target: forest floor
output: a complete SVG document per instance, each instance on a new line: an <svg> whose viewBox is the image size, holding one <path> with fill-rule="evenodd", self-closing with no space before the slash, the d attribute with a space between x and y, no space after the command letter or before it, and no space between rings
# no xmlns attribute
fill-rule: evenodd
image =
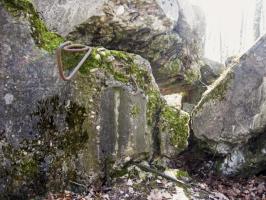
<svg viewBox="0 0 266 200"><path fill-rule="evenodd" d="M266 176L261 175L252 177L247 179L239 178L228 178L216 176L204 169L198 169L198 172L193 171L188 177L179 177L186 183L185 185L179 184L174 181L156 174L132 165L128 168L128 173L121 177L113 179L110 187L97 188L93 187L88 188L87 192L80 194L68 191L58 194L49 194L46 199L49 200L186 200L190 199L195 200L266 200ZM171 171L168 171L168 174L171 178ZM172 172L176 172L174 169Z"/></svg>
<svg viewBox="0 0 266 200"><path fill-rule="evenodd" d="M266 173L247 178L218 176L215 172L214 162L215 158L211 155L198 151L196 145L192 144L189 148L174 159L162 158L153 160L150 165L148 162L134 163L127 168L127 173L117 178L113 178L110 187L102 186L100 187L90 186L83 195L68 191L58 194L49 194L45 200L191 200L266 200Z"/></svg>
<svg viewBox="0 0 266 200"><path fill-rule="evenodd" d="M47 200L185 200L190 199L186 197L183 189L177 186L172 182L162 178L158 177L156 179L152 178L149 180L144 181L140 184L138 180L123 178L117 179L109 190L98 191L90 188L87 193L79 194L68 191L58 194L50 194L47 196ZM262 177L256 177L246 180L240 179L242 180L233 179L235 180L224 179L215 177L211 177L207 180L202 180L199 182L197 187L193 186L193 189L189 189L189 193L192 200L266 200L266 191L265 187L266 181L266 177L260 176Z"/></svg>

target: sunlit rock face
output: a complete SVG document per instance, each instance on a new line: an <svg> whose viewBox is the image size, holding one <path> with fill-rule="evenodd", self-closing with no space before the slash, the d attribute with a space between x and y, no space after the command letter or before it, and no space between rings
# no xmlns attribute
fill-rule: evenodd
<svg viewBox="0 0 266 200"><path fill-rule="evenodd" d="M206 29L205 52L205 57L223 63L228 57L236 55L240 55L252 46L257 38L262 35L266 33L266 20L265 16L266 10L266 0L233 0L235 1L227 0L190 0L191 3L200 7L204 11L206 18Z"/></svg>
<svg viewBox="0 0 266 200"><path fill-rule="evenodd" d="M265 93L266 89L265 85L266 67L266 35L264 35L254 46L237 60L235 60L233 65L227 69L223 75L210 87L194 110L192 118L192 127L195 137L205 142L211 151L225 155L229 155L226 162L229 163L231 152L236 161L230 164L237 165L237 168L229 165L233 170L227 170L227 174L238 174L244 169L250 168L252 173L258 172L265 163L265 159L259 159L258 157L262 158L262 149L265 148L265 144L258 145L261 140L256 138L260 138L265 141L266 115L266 109L265 105L266 99ZM238 158L238 155L233 151L241 151L242 158ZM227 169L225 163L222 169Z"/></svg>
<svg viewBox="0 0 266 200"><path fill-rule="evenodd" d="M69 39L90 45L97 46L103 46L110 49L117 49L138 54L150 61L156 80L163 92L167 93L167 88L171 87L176 88L173 92L171 88L171 93L183 90L180 86L185 84L190 85L200 78L200 73L199 66L197 62L202 53L204 30L204 15L199 8L193 7L185 0L144 0L134 0L129 2L125 0L99 1L90 0L88 1L79 1L69 0L63 1L55 0L44 1L38 0L33 0L35 7L41 14L51 30L53 30Z"/></svg>

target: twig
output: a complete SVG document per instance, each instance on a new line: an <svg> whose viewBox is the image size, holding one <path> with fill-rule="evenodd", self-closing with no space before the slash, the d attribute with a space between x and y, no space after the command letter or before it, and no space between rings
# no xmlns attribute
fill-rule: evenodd
<svg viewBox="0 0 266 200"><path fill-rule="evenodd" d="M72 181L70 180L69 182L76 185L83 187L87 189L88 187L86 185L79 183L78 183L74 181Z"/></svg>
<svg viewBox="0 0 266 200"><path fill-rule="evenodd" d="M206 85L200 78L199 81L202 85L208 89L210 88L210 86Z"/></svg>
<svg viewBox="0 0 266 200"><path fill-rule="evenodd" d="M138 163L135 163L135 165L142 169L142 170L154 173L159 175L160 176L170 180L174 182L183 186L186 186L187 187L191 185L182 181L172 177L166 174L155 169L149 167L149 166Z"/></svg>
<svg viewBox="0 0 266 200"><path fill-rule="evenodd" d="M157 174L162 177L167 179L176 183L181 187L183 187L186 191L189 188L193 187L193 186L200 190L201 191L207 194L208 194L212 193L206 189L204 189L198 186L197 184L193 183L186 183L182 181L172 177L166 174L155 169L153 169L146 165L144 165L140 163L134 163L134 165L135 165L141 169L145 171Z"/></svg>

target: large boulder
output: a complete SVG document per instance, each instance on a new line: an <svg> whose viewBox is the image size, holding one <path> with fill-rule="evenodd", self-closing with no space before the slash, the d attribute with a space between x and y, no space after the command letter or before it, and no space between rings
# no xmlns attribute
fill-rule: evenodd
<svg viewBox="0 0 266 200"><path fill-rule="evenodd" d="M192 118L192 127L195 137L203 141L212 151L227 157L222 165L223 173L230 175L237 174L249 169L251 173L259 172L265 165L265 141L260 141L265 139L266 117L266 90L265 83L266 69L265 65L266 61L266 34L248 51L237 60L234 58L234 64L230 66L220 78L210 87L194 110Z"/></svg>
<svg viewBox="0 0 266 200"><path fill-rule="evenodd" d="M66 36L74 30L82 23L89 23L89 19L91 19L91 23L97 23L91 18L96 18L101 19L102 25L98 24L94 28L99 28L99 30L104 30L103 27L106 22L118 22L117 29L121 24L121 29L124 30L132 28L132 31L137 31L149 27L151 32L164 32L172 30L178 20L179 15L178 11L179 9L177 1L173 0L167 1L156 0L140 1L133 0L129 3L123 0L115 1L111 1L101 0L97 1L91 0L88 1L82 0L77 4L75 0L67 0L61 3L59 0L53 1L52 0L44 1L34 0L33 2L35 7L39 10L50 28L62 35ZM104 40L110 41L114 39L114 35L106 34ZM99 38L104 36L102 32L99 32ZM116 25L109 24L110 29ZM95 30L87 33L92 33L96 34ZM61 17L56 20L53 19L59 16ZM87 35L87 37L91 37L94 35ZM110 30L109 29L110 33L116 33ZM89 27L83 27L89 30Z"/></svg>
<svg viewBox="0 0 266 200"><path fill-rule="evenodd" d="M102 0L97 1L93 0L83 0L78 3L73 0L64 1L62 4L60 0L51 0L45 1L37 0L33 0L34 5L45 21L50 29L69 39L95 46L103 46L110 49L116 49L138 54L150 61L156 80L163 92L168 93L168 87L174 85L170 93L182 91L183 89L180 85L188 84L189 85L200 78L200 73L198 61L202 53L205 26L204 21L204 16L199 8L191 6L186 0L134 0L129 2L125 0L114 0L110 1Z"/></svg>
<svg viewBox="0 0 266 200"><path fill-rule="evenodd" d="M93 181L112 175L112 170L117 162L123 163L141 155L146 158L154 154L158 154L160 149L155 149L155 144L160 143L159 136L165 134L175 135L175 139L172 143L177 152L186 146L180 143L186 143L188 132L185 138L183 132L179 141L178 136L178 129L170 132L164 131L161 135L158 126L161 116L161 110L167 107L160 94L151 72L151 68L148 61L137 55L101 48L93 48L91 55L86 61L80 71L72 81L64 82L59 79L55 62L54 48L64 39L55 33L49 32L29 1L12 1L6 0L0 2L0 67L0 114L0 166L0 199L28 199L34 196L43 194L50 190L58 191L69 186L77 186L75 182L89 184ZM63 62L66 68L74 67L84 55L80 54L63 53ZM177 110L170 115L177 118L182 117ZM188 117L184 123L184 129L180 123L179 125L183 130L187 130ZM169 118L164 118L165 122Z"/></svg>

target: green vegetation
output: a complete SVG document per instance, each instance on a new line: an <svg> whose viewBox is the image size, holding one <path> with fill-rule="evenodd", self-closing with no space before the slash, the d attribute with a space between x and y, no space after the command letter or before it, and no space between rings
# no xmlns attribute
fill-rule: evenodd
<svg viewBox="0 0 266 200"><path fill-rule="evenodd" d="M114 77L115 80L125 83L130 83L137 88L139 88L145 91L149 90L149 85L151 82L151 78L148 71L139 67L137 63L135 63L135 58L132 54L126 53L122 51L109 50L102 48L93 48L91 55L85 62L80 70L80 73L85 75L90 73L91 70L95 69L99 69L103 70ZM85 53L73 53L63 52L63 63L66 69L72 68L76 66L83 57Z"/></svg>
<svg viewBox="0 0 266 200"><path fill-rule="evenodd" d="M137 105L133 105L131 109L131 113L130 113L133 118L135 118L139 115L141 111L139 107Z"/></svg>
<svg viewBox="0 0 266 200"><path fill-rule="evenodd" d="M161 113L161 119L160 126L162 130L162 132L166 130L170 135L170 139L171 143L177 150L184 149L187 145L187 140L189 136L189 115L185 113L183 113L179 110L169 106L164 106L164 107Z"/></svg>
<svg viewBox="0 0 266 200"><path fill-rule="evenodd" d="M113 76L114 79L123 83L131 83L136 90L140 89L144 91L148 97L147 114L148 124L151 125L154 120L154 116L158 108L160 108L162 104L162 100L159 91L151 86L152 82L152 78L150 74L147 69L139 65L136 61L136 56L132 54L126 53L122 51L109 50L99 47L97 48L93 48L92 52L89 58L85 61L84 65L80 68L80 74L85 76L89 74L94 70L98 69L105 72L107 76ZM84 53L74 53L63 52L63 63L66 69L74 68L84 55ZM138 110L134 110L133 114L134 112Z"/></svg>
<svg viewBox="0 0 266 200"><path fill-rule="evenodd" d="M33 177L37 175L38 173L38 165L37 161L32 158L28 159L29 160L25 159L21 161L23 162L20 164L20 173L25 176L28 177Z"/></svg>
<svg viewBox="0 0 266 200"><path fill-rule="evenodd" d="M59 44L63 42L63 38L57 34L48 30L45 24L40 18L34 7L31 2L32 1L26 0L1 0L0 2L2 2L6 10L15 17L19 18L22 17L29 21L31 30L31 34L37 46L46 50L49 52L51 52L56 49L59 45Z"/></svg>
<svg viewBox="0 0 266 200"><path fill-rule="evenodd" d="M181 69L181 60L180 62L179 58L174 58L176 59L170 60L163 66L159 68L158 72L161 77L168 77L175 76L179 74Z"/></svg>
<svg viewBox="0 0 266 200"><path fill-rule="evenodd" d="M148 93L148 98L147 109L146 118L147 116L148 125L152 126L155 121L156 123L156 118L159 113L157 113L162 107L163 106L163 102L161 98L161 96L159 92L155 90L150 90Z"/></svg>
<svg viewBox="0 0 266 200"><path fill-rule="evenodd" d="M192 84L196 81L199 80L199 76L200 72L198 72L192 69L189 69L185 70L185 72L184 77L186 82L190 84Z"/></svg>
<svg viewBox="0 0 266 200"><path fill-rule="evenodd" d="M47 182L47 176L49 176L49 184L54 184L53 189L61 188L61 178L68 180L75 180L77 171L76 167L73 163L73 160L77 159L77 155L82 151L85 155L88 154L93 155L93 147L89 146L88 147L89 137L92 141L95 134L90 122L87 117L88 109L85 108L73 103L61 102L57 96L40 101L36 108L36 112L32 113L31 118L40 119L36 125L35 129L38 134L38 138L33 138L30 140L24 140L19 149L15 149L12 145L3 146L3 150L4 158L8 159L11 165L10 170L6 172L8 176L12 177L12 183L10 183L10 187L18 188L22 185L39 184L47 184L45 182L39 183L45 178ZM55 121L54 117L60 113L65 113L66 129L59 131ZM92 167L95 163L96 158L87 157L82 160L88 163L87 168ZM41 170L41 167L45 162L49 162L49 169L48 167L45 175ZM63 173L61 168L65 168ZM87 126L85 130L83 126ZM60 184L56 184L57 181Z"/></svg>
<svg viewBox="0 0 266 200"><path fill-rule="evenodd" d="M176 172L176 177L179 178L185 177L189 177L189 175L187 171L179 170Z"/></svg>

